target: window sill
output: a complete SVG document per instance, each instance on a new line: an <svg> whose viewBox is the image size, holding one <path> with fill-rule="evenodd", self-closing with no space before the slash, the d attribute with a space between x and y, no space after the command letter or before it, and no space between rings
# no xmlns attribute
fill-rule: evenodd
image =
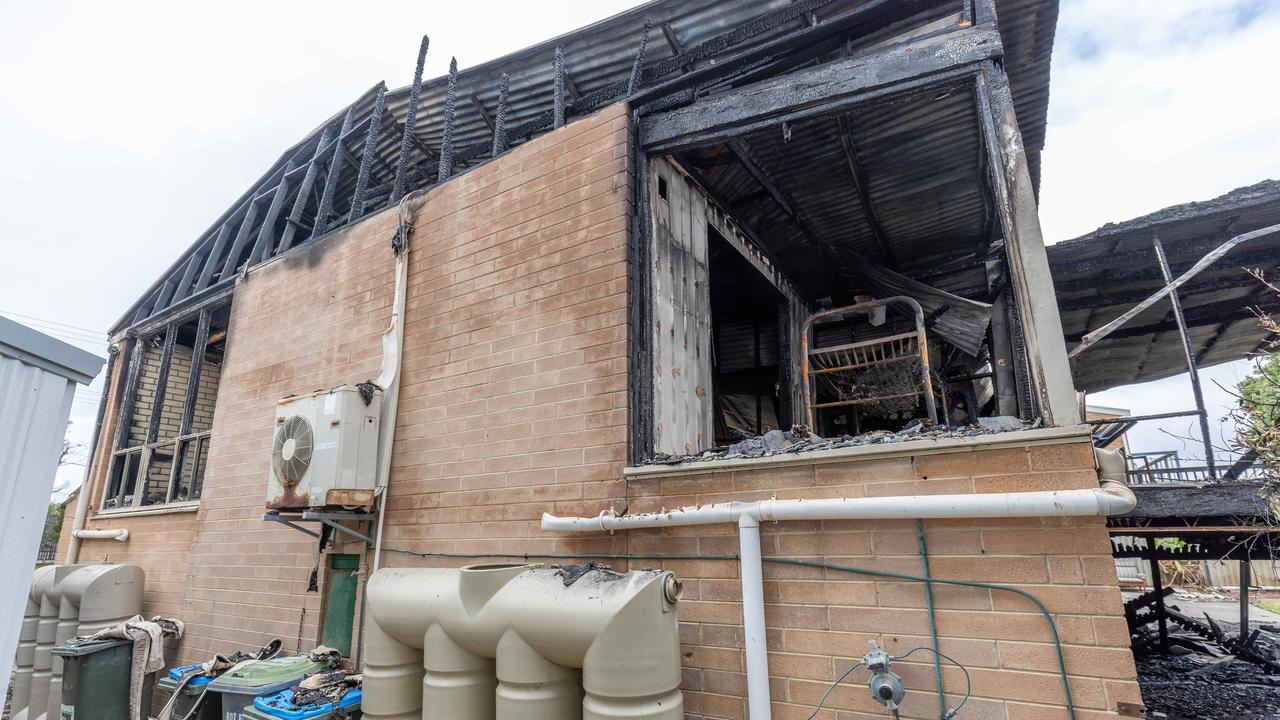
<svg viewBox="0 0 1280 720"><path fill-rule="evenodd" d="M198 511L200 502L192 501L153 506L103 509L99 509L94 517L101 518L108 517L112 518L177 513L185 513Z"/></svg>
<svg viewBox="0 0 1280 720"><path fill-rule="evenodd" d="M624 479L678 477L739 470L767 469L910 456L920 456L970 450L1080 442L1090 442L1090 427L1082 424L1067 426L1021 430L967 437L938 439L927 439L868 445L753 458L732 458L705 460L691 460L674 464L660 464L624 467Z"/></svg>

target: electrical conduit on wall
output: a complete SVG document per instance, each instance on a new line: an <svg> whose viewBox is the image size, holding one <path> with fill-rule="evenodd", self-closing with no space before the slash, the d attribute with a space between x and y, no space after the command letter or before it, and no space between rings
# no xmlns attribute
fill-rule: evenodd
<svg viewBox="0 0 1280 720"><path fill-rule="evenodd" d="M772 500L722 503L631 515L616 515L611 508L594 517L559 517L543 513L542 522L543 531L588 532L727 523L739 524L744 639L750 720L770 720L771 714L763 597L763 577L759 530L760 521L867 519L1002 518L1057 516L1106 516L1123 514L1135 507L1136 497L1126 486L1109 478L1111 474L1104 471L1102 485L1099 489L1038 492L796 500Z"/></svg>

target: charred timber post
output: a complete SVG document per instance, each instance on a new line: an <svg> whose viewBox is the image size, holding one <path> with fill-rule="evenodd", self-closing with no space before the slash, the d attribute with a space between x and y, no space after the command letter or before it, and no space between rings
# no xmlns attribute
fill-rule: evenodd
<svg viewBox="0 0 1280 720"><path fill-rule="evenodd" d="M372 111L356 182L351 202L351 207L348 217L348 222L353 222L363 216L364 200L377 148L376 148L385 107L385 97L386 91L383 87L379 91Z"/></svg>
<svg viewBox="0 0 1280 720"><path fill-rule="evenodd" d="M123 449L127 445L137 394L137 388L145 351L145 345L146 339L142 337L135 337L132 342L126 374L123 396L121 400L117 419L116 434L111 450L116 451ZM107 387L103 392L110 391Z"/></svg>
<svg viewBox="0 0 1280 720"><path fill-rule="evenodd" d="M178 330L176 323L170 322L165 329L164 339L156 377L154 393L144 442L148 445L156 442L158 438L159 427L164 405L175 343Z"/></svg>
<svg viewBox="0 0 1280 720"><path fill-rule="evenodd" d="M991 346L994 371L998 413L1003 416L1018 416L1019 414L1013 346L1009 327L1008 290L1007 286L1000 288L993 300L990 327ZM994 263L988 271L989 276L998 275Z"/></svg>
<svg viewBox="0 0 1280 720"><path fill-rule="evenodd" d="M493 140L491 152L491 157L496 157L507 149L506 128L506 120L508 105L510 81L508 73L503 73L501 79L497 107L493 121Z"/></svg>
<svg viewBox="0 0 1280 720"><path fill-rule="evenodd" d="M417 111L421 93L424 65L429 46L429 37L425 34L421 41L413 82L407 107L394 184L388 205L394 205L403 197L408 180L411 157L413 149L413 137Z"/></svg>
<svg viewBox="0 0 1280 720"><path fill-rule="evenodd" d="M456 58L455 56L450 62L448 81L445 102L440 155L437 182L443 182L449 178L453 170L453 135L455 120L456 89L458 72Z"/></svg>
<svg viewBox="0 0 1280 720"><path fill-rule="evenodd" d="M638 50L634 60L627 88L627 97L633 95L640 85L641 79L641 72L643 64L650 31L652 26L652 19L647 16L644 20L644 26Z"/></svg>
<svg viewBox="0 0 1280 720"><path fill-rule="evenodd" d="M1191 382L1193 395L1198 413L1206 466L1210 480L1216 478L1216 466L1208 418L1193 348L1177 289L1173 287L1168 295L1179 332L1187 363L1189 376ZM1158 236L1153 234L1153 245L1164 282L1168 286L1174 281L1163 246Z"/></svg>
<svg viewBox="0 0 1280 720"><path fill-rule="evenodd" d="M314 222L312 235L316 236L325 232L328 227L328 221L333 211L333 202L343 163L343 139L350 131L354 123L355 113L355 104L348 108L344 117L327 170L326 177Z"/></svg>
<svg viewBox="0 0 1280 720"><path fill-rule="evenodd" d="M553 64L554 83L553 90L553 128L561 128L565 122L565 75L563 49L560 45L554 49Z"/></svg>
<svg viewBox="0 0 1280 720"><path fill-rule="evenodd" d="M983 137L989 156L999 221L1006 241L1006 256L1013 295L1011 305L1016 314L1015 342L1020 338L1025 348L1024 358L1030 381L1026 386L1046 424L1063 426L1079 423L1081 419L1069 362L1062 339L1063 332L1023 140L1017 121L1009 80L1003 69L992 60L985 60L976 79Z"/></svg>
<svg viewBox="0 0 1280 720"><path fill-rule="evenodd" d="M318 174L322 156L332 137L331 129L327 126L323 131L312 158L308 165L307 169L295 199L280 240L276 249L277 254L285 251L291 248L294 238L301 223L301 219Z"/></svg>
<svg viewBox="0 0 1280 720"><path fill-rule="evenodd" d="M1249 638L1249 589L1251 582L1251 561L1246 558L1239 561L1240 565L1239 573L1240 577L1239 596L1239 606L1240 628L1237 642L1242 649L1247 646Z"/></svg>
<svg viewBox="0 0 1280 720"><path fill-rule="evenodd" d="M190 434L198 395L199 383L208 341L212 311L208 306L199 310L196 333L193 343L193 350L185 396L183 412L180 422L179 435L184 436Z"/></svg>
<svg viewBox="0 0 1280 720"><path fill-rule="evenodd" d="M1164 598L1161 570L1159 562L1154 556L1149 556L1149 562L1153 580L1153 589L1155 596L1155 610L1157 619L1161 653L1168 654L1169 650L1167 615Z"/></svg>

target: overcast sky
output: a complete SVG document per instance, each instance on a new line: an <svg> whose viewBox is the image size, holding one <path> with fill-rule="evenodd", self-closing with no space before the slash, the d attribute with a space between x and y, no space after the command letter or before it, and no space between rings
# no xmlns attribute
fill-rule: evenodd
<svg viewBox="0 0 1280 720"><path fill-rule="evenodd" d="M432 35L427 75L441 75L453 54L465 68L619 12L636 3L603 0L451 3L224 2L200 5L168 2L0 2L0 258L0 312L103 355L104 332L163 270L290 145L381 79L393 88L409 83L421 33ZM1280 4L1260 1L1197 0L1062 0L1044 161L1041 218L1050 243L1172 204L1210 198L1241 185L1280 176L1280 102L1275 93L1275 50L1280 47ZM1187 408L1192 401L1184 378L1099 393L1092 401L1146 413ZM88 442L101 381L78 394L72 413L74 441ZM1180 442L1149 426L1130 435L1138 449L1178 448ZM1231 387L1248 368L1225 365L1206 374ZM1225 414L1230 397L1208 383L1215 415ZM83 469L63 468L59 482L76 482ZM1188 422L1173 422L1164 429L1185 436Z"/></svg>

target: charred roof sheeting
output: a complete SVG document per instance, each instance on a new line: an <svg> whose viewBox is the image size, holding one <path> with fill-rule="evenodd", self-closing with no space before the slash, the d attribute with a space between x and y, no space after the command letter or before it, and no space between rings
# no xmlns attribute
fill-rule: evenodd
<svg viewBox="0 0 1280 720"><path fill-rule="evenodd" d="M867 177L871 202L897 257L899 267L925 267L947 259L974 253L985 223L982 164L984 149L981 142L974 97L970 87L957 87L913 98L900 105L891 105L850 114L851 129L860 162Z"/></svg>
<svg viewBox="0 0 1280 720"><path fill-rule="evenodd" d="M1166 251L1175 277L1217 246L1239 234L1280 222L1280 182L1270 180L1232 191L1210 201L1178 205L1122 223L1109 224L1089 234L1049 247L1048 253L1068 348L1077 344L1083 334L1103 326L1164 286L1151 240L1157 233ZM1270 236L1239 246L1188 282L1179 291L1198 367L1246 358L1267 338L1249 308L1257 306L1272 312L1280 311L1280 301L1244 270L1255 267L1275 278L1280 258L1280 236ZM1167 299L1156 303L1073 361L1073 374L1079 390L1094 391L1176 375L1187 370L1180 339Z"/></svg>
<svg viewBox="0 0 1280 720"><path fill-rule="evenodd" d="M984 177L985 148L982 143L972 82L963 79L932 90L834 116L819 117L792 125L755 132L739 140L686 154L681 160L720 203L741 217L807 298L835 297L851 301L850 292L869 290L868 278L858 270L869 262L900 270L907 275L927 271L942 262L975 257L994 219ZM968 297L986 296L985 272L949 276L951 292ZM866 196L864 203L855 176L855 168ZM762 179L747 167L754 164Z"/></svg>
<svg viewBox="0 0 1280 720"><path fill-rule="evenodd" d="M800 16L776 25L759 22L769 12L795 10L792 0L656 0L610 18L481 65L463 68L458 81L460 103L453 137L462 169L488 157L492 135L483 113L468 100L473 93L489 114L495 111L502 73L511 75L507 123L512 147L541 132L541 120L549 121L554 82L552 58L556 46L564 47L571 116L592 110L584 100L593 93L627 83L647 16L656 29L668 24L677 43L686 50L742 27L750 29L718 52L726 57L809 27L808 17ZM1048 95L1049 63L1059 0L995 0L1010 80L1033 178L1038 179ZM183 299L231 281L231 272L196 273L205 284L175 292L191 256L216 250L227 256L235 243L215 244L224 222L233 223L232 240L253 198L268 199L288 161L295 163L285 207L289 209L318 139L326 126L335 132L346 110L345 106L291 149L159 278L112 328L113 336ZM386 115L380 128L369 192L358 216L382 206L379 201L389 195L411 88L405 87L386 93ZM420 187L435 181L434 156L439 151L447 77L425 81L414 131L412 187ZM346 217L355 181L367 125L380 84L357 99L355 127L343 142L349 156L335 193L334 218ZM962 0L914 0L885 6L884 15L898 16L917 11L929 17L960 11ZM818 24L867 5L869 0L810 0ZM661 37L652 37L645 58L645 73L674 56L676 51ZM783 72L809 60L802 48L759 67L761 74ZM250 228L253 236L232 263L233 270L248 260L257 228ZM298 232L298 244L310 236L310 205L301 219L307 232ZM617 96L596 96L596 103L612 102ZM256 220L259 224L267 208L263 206ZM275 248L267 248L263 256L270 257Z"/></svg>
<svg viewBox="0 0 1280 720"><path fill-rule="evenodd" d="M1010 81L1010 86L1025 149L1033 186L1038 195L1041 172L1041 152L1044 148L1049 100L1051 59L1059 11L1058 0L996 0L999 27L1005 54L1003 64Z"/></svg>

